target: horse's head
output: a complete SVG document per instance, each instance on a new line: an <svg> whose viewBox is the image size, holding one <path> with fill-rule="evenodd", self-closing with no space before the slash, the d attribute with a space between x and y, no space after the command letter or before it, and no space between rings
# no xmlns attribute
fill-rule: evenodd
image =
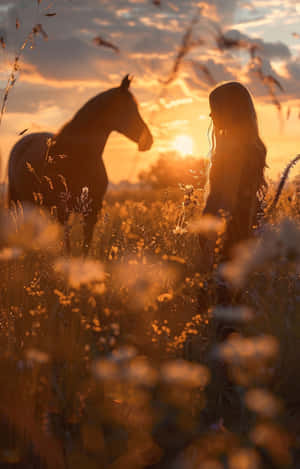
<svg viewBox="0 0 300 469"><path fill-rule="evenodd" d="M153 137L148 127L142 118L140 114L136 100L130 90L131 80L127 74L122 81L120 86L113 90L116 94L114 114L114 124L115 130L121 133L138 144L139 151L146 151L150 149L153 143Z"/></svg>

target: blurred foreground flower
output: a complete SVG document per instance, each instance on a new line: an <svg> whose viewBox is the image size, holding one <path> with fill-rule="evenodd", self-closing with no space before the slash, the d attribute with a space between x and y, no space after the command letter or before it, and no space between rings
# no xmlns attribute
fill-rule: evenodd
<svg viewBox="0 0 300 469"><path fill-rule="evenodd" d="M7 247L0 250L0 261L6 261L14 259L19 258L23 253L22 249L14 247L10 248Z"/></svg>
<svg viewBox="0 0 300 469"><path fill-rule="evenodd" d="M123 346L112 351L112 355L111 357L113 361L118 362L122 362L130 360L137 356L137 350L135 347L131 346Z"/></svg>
<svg viewBox="0 0 300 469"><path fill-rule="evenodd" d="M255 449L249 448L239 448L230 454L229 461L229 469L258 469L261 467L261 463L260 458L258 454Z"/></svg>
<svg viewBox="0 0 300 469"><path fill-rule="evenodd" d="M49 249L53 250L57 249L59 242L62 238L62 228L55 222L54 222L46 212L29 205L25 205L23 208L19 207L13 214L11 211L5 210L1 211L0 216L0 242L5 245L14 246L28 250L44 250Z"/></svg>
<svg viewBox="0 0 300 469"><path fill-rule="evenodd" d="M189 227L189 231L193 233L203 234L208 237L212 235L220 234L224 233L226 226L226 218L217 217L210 215L205 215L200 218L190 222Z"/></svg>
<svg viewBox="0 0 300 469"><path fill-rule="evenodd" d="M183 385L187 387L193 388L200 387L205 387L208 383L210 379L210 373L207 367L197 364L192 363L182 360L176 360L170 361L162 365L161 370L161 377L162 381L168 384L177 385Z"/></svg>
<svg viewBox="0 0 300 469"><path fill-rule="evenodd" d="M279 349L277 340L272 336L243 337L238 334L232 334L226 341L219 345L216 349L218 356L225 361L228 366L228 370L233 380L240 385L245 386L262 384L268 381L272 377L274 370L274 361L278 354Z"/></svg>
<svg viewBox="0 0 300 469"><path fill-rule="evenodd" d="M33 362L41 364L47 363L49 360L49 355L46 353L37 349L33 348L30 348L32 349L28 349L26 352L25 351L27 360Z"/></svg>
<svg viewBox="0 0 300 469"><path fill-rule="evenodd" d="M264 449L271 457L272 461L277 467L282 466L286 467L290 466L292 462L291 455L290 451L291 439L287 432L278 426L272 423L259 423L251 432L250 437L253 442L258 446Z"/></svg>
<svg viewBox="0 0 300 469"><path fill-rule="evenodd" d="M218 346L218 350L221 357L227 362L231 364L242 364L250 360L262 362L269 360L277 356L278 350L278 341L272 336L271 336L243 337L237 334L234 334L225 342Z"/></svg>
<svg viewBox="0 0 300 469"><path fill-rule="evenodd" d="M259 239L251 240L242 243L235 248L233 252L233 259L229 262L221 266L221 274L235 287L240 288L244 286L249 275L254 272L259 270L264 266L274 261L278 261L281 259L299 262L300 258L300 229L298 224L294 221L286 218L275 228L268 225L262 235Z"/></svg>
<svg viewBox="0 0 300 469"><path fill-rule="evenodd" d="M247 407L254 412L264 417L271 418L277 416L281 409L281 405L280 401L269 392L267 390L261 389L255 388L257 389L251 389L246 393L245 400Z"/></svg>
<svg viewBox="0 0 300 469"><path fill-rule="evenodd" d="M102 283L105 279L105 275L104 271L103 266L100 262L79 258L72 258L68 259L64 258L60 258L55 261L54 265L54 269L65 277L68 283L74 288L78 288L82 285L97 284ZM100 292L104 293L104 290Z"/></svg>
<svg viewBox="0 0 300 469"><path fill-rule="evenodd" d="M110 381L114 380L123 381L127 381L132 384L138 385L153 386L158 380L163 383L169 385L181 385L188 388L202 388L206 386L210 379L210 373L207 367L182 360L174 360L163 363L160 369L159 374L149 362L146 357L133 355L134 347L121 347L118 351L113 351L110 357L106 359L101 359L95 362L93 366L94 375L99 379L103 381ZM115 356L122 357L122 359L116 361Z"/></svg>
<svg viewBox="0 0 300 469"><path fill-rule="evenodd" d="M125 287L128 291L128 299L132 308L135 309L147 309L150 305L154 304L156 300L160 301L161 295L170 289L170 285L176 280L176 269L170 267L164 263L153 262L149 259L144 258L142 262L138 259L130 258L125 262L119 263L115 268L113 274L113 279L116 286L121 289Z"/></svg>
<svg viewBox="0 0 300 469"><path fill-rule="evenodd" d="M133 347L127 346L114 350L109 358L96 361L93 366L93 371L96 378L102 381L120 381L139 386L143 386L152 387L156 383L158 374L156 370L151 366L146 357L136 356L137 350Z"/></svg>
<svg viewBox="0 0 300 469"><path fill-rule="evenodd" d="M226 320L232 322L242 323L251 321L253 319L254 315L253 311L250 308L246 307L238 306L240 307L222 307L218 306L217 308L212 311L213 316L219 319Z"/></svg>
<svg viewBox="0 0 300 469"><path fill-rule="evenodd" d="M105 359L101 359L96 361L93 365L92 369L95 377L100 380L106 381L106 380L110 381L115 380L119 378L119 369L118 364L112 361Z"/></svg>

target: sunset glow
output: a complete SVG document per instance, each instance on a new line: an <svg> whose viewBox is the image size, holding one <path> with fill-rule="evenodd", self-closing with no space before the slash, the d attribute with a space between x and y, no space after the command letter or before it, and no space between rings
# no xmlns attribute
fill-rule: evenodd
<svg viewBox="0 0 300 469"><path fill-rule="evenodd" d="M194 143L193 138L187 135L180 135L175 138L173 142L173 149L177 151L180 155L184 157L193 154L194 147Z"/></svg>
<svg viewBox="0 0 300 469"><path fill-rule="evenodd" d="M57 132L90 99L109 88L118 86L126 72L136 77L131 89L139 103L144 119L151 124L155 143L146 158L141 158L136 168L135 145L122 135L114 133L105 148L104 158L109 179L117 183L130 175L131 181L137 181L139 172L147 168L164 152L175 151L183 157L192 154L202 158L209 150L208 128L210 124L208 95L213 87L225 81L236 80L247 86L253 97L258 116L260 132L268 151L267 177L275 178L282 172L289 159L299 152L299 72L300 37L298 29L300 8L297 0L285 0L287 2L254 0L248 2L211 0L201 2L202 13L201 20L193 25L190 38L192 47L180 48L191 20L200 3L195 0L139 0L110 2L95 0L84 2L77 0L70 1L2 0L0 4L2 34L5 41L0 48L4 54L0 72L1 87L4 92L16 52L36 23L42 25L44 34L37 28L34 46L29 41L20 56L20 73L10 90L1 126L1 145L2 167L0 179L4 179L9 153L23 130L27 129L27 134L39 131ZM223 34L218 38L219 26ZM250 52L256 50L254 59Z"/></svg>

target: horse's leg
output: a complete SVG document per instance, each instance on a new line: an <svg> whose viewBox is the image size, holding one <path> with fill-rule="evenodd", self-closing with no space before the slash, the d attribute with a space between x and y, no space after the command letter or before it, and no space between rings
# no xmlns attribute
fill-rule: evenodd
<svg viewBox="0 0 300 469"><path fill-rule="evenodd" d="M84 241L83 250L84 256L87 256L89 251L90 246L92 239L95 225L97 221L97 210L93 209L88 215L84 217Z"/></svg>

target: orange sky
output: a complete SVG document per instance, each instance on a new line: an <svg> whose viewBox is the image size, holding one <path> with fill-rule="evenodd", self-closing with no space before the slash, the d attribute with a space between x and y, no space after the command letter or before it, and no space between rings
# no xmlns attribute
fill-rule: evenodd
<svg viewBox="0 0 300 469"><path fill-rule="evenodd" d="M237 79L248 85L254 97L262 136L268 148L269 175L274 177L283 169L288 160L300 152L299 124L300 40L291 34L299 27L299 4L291 0L284 3L274 0L256 0L251 2L240 0L201 2L194 0L186 0L184 10L180 0L162 0L160 9L147 0L100 0L73 1L72 5L66 0L50 2L43 0L39 9L36 0L6 0L0 4L0 28L7 41L0 70L0 82L4 88L16 50L34 23L42 23L49 36L48 42L37 37L34 49L25 51L21 64L21 73L9 97L7 111L0 129L0 147L5 167L10 148L24 129L55 131L74 114L85 101L96 94L118 84L125 73L131 72L135 75L132 90L141 106L141 113L153 131L155 142L151 152L138 153L135 144L116 134L110 137L104 156L110 180L114 182L124 179L136 179L138 172L156 159L159 153L171 150L176 135L189 135L194 139L194 156L205 156L208 152L207 130L209 125L208 95L211 87L193 66L194 62L205 64L213 75L216 82L231 79ZM285 91L276 93L282 104L282 124L274 106L268 104L267 91L247 69L248 55L242 51L218 51L211 35L212 25L216 20L225 32L235 30L234 33L259 44L265 74L271 74L282 83ZM193 34L195 40L205 37L206 46L194 49L185 58L175 79L164 91L164 97L158 107L158 98L162 92L161 80L168 78L176 53L192 15L199 3L204 6L202 22ZM96 48L92 44L92 38L99 33L120 47L121 51L119 55L110 50ZM55 17L44 17L50 3L57 14ZM21 28L15 31L15 16L20 19ZM288 107L292 109L290 119L285 119Z"/></svg>

